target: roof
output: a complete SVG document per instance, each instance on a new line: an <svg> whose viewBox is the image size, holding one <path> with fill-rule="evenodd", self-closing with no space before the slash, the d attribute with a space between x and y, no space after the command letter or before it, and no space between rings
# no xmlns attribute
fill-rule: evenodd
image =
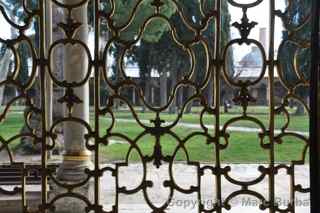
<svg viewBox="0 0 320 213"><path fill-rule="evenodd" d="M259 48L257 47L252 47L251 52L247 54L238 62L234 68L234 78L248 79L253 78L258 78L260 75L262 71L263 62L263 58ZM264 77L267 78L268 76L268 71L266 71ZM279 77L278 76L277 72L275 72L275 77ZM278 71L277 70L275 67L275 71Z"/></svg>

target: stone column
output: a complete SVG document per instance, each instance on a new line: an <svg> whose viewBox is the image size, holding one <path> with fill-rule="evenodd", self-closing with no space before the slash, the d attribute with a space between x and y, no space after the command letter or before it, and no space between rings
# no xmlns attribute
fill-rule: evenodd
<svg viewBox="0 0 320 213"><path fill-rule="evenodd" d="M64 147L65 151L64 153L63 162L58 171L58 179L66 181L78 181L82 180L87 176L84 172L84 169L92 166L91 157L90 153L85 146L85 134L87 133L87 129L78 123L74 122L64 122ZM65 80L69 82L78 82L85 77L88 67L88 61L85 49L78 45L67 44L65 48L64 72ZM72 116L83 120L89 123L89 84L88 82L82 86L74 88L74 94L83 102L79 104L75 104L72 112ZM89 31L87 13L87 4L72 10L72 17L74 21L82 24L73 38L79 40L87 44L88 42L88 33ZM64 0L64 4L73 4L79 2L78 0ZM68 111L65 107L65 117L68 117Z"/></svg>

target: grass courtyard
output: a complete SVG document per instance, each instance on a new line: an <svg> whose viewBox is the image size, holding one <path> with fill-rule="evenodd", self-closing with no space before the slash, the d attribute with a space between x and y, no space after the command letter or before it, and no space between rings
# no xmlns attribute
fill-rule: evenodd
<svg viewBox="0 0 320 213"><path fill-rule="evenodd" d="M257 132L248 132L230 131L229 143L226 149L220 150L220 157L223 163L261 163L269 161L269 154L270 150L264 149L260 146L260 140ZM207 144L207 138L200 134L184 142L190 161L199 161L210 162L215 161L215 149L213 144ZM275 145L275 160L278 162L287 162L293 160L300 160L302 152L305 146L304 142L293 137L285 137L282 144ZM117 161L125 159L130 147L129 143L122 138L118 137L112 137L108 146L101 145L100 154L104 161ZM18 133L24 124L23 111L18 108L13 108L6 118L0 125L0 134L4 139L8 139ZM120 111L114 114L118 120L112 132L115 133L120 133L134 140L137 136L143 132L143 129L133 122L126 122L126 120L132 120L131 113L127 111ZM309 119L306 115L298 116L292 114L288 129L294 131L307 132ZM175 151L178 147L178 143L176 139L169 135L164 135L160 141L162 152L164 156L172 156ZM155 138L150 135L145 135L137 141L137 145L144 155L152 155L155 143ZM269 116L266 108L258 107L252 109L250 115L258 119L268 128ZM173 129L173 132L182 140L193 132L203 132L200 128L192 128L180 125ZM193 113L184 115L179 123L192 124L199 124L199 115L196 109ZM220 117L220 123L223 125L232 118L240 116L239 110L234 109L229 113L222 113ZM106 135L106 130L110 125L111 121L109 117L105 116L100 118L100 128L101 136ZM240 121L231 125L233 126L253 128L259 128L256 124L246 121ZM276 128L279 129L285 124L286 120L283 115L276 115L275 120ZM138 113L139 119L144 121L154 119L154 114L148 112L146 113ZM179 149L174 160L181 161L186 161L186 154L183 149ZM177 115L167 114L161 114L161 118L168 122L176 120ZM215 117L211 115L204 115L204 123L207 125L213 125ZM139 154L133 149L129 156L131 161L139 161ZM14 149L19 142L18 139L9 145ZM213 134L214 129L209 129L209 134ZM222 137L219 143L224 144L225 142ZM267 137L264 142L267 143ZM91 122L93 126L93 119Z"/></svg>

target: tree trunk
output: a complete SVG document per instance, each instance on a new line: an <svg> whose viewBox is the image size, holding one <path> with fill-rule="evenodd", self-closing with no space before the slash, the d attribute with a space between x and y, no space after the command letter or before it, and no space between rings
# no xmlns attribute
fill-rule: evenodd
<svg viewBox="0 0 320 213"><path fill-rule="evenodd" d="M299 105L298 103L297 108L295 112L295 115L304 115L305 113L304 107L300 104Z"/></svg>
<svg viewBox="0 0 320 213"><path fill-rule="evenodd" d="M180 111L183 106L183 99L184 91L184 87L180 87L178 91L177 92L177 107ZM182 76L181 71L178 76L178 79L181 79L182 78L181 74Z"/></svg>
<svg viewBox="0 0 320 213"><path fill-rule="evenodd" d="M194 88L188 87L187 90L187 97L183 99L185 99L185 101L192 96L194 92ZM192 109L193 103L194 102L192 102L188 104L186 108L185 113L189 114L189 112L190 114ZM194 81L196 77L195 76L194 74L191 78L192 81Z"/></svg>
<svg viewBox="0 0 320 213"><path fill-rule="evenodd" d="M143 69L145 70L140 73L140 74L142 78L142 82L141 86L145 89L143 90L144 94L144 98L146 102L150 104L151 102L151 96L150 94L151 86L150 82L151 80L149 75L148 72L145 67L140 67L141 71ZM146 111L146 107L143 101L144 100L140 100L141 108L141 112L144 113Z"/></svg>
<svg viewBox="0 0 320 213"><path fill-rule="evenodd" d="M297 108L295 112L295 115L304 115L306 113L305 110L304 105L299 102L295 102ZM302 93L305 91L303 91L299 94L306 105L308 105L308 95Z"/></svg>
<svg viewBox="0 0 320 213"><path fill-rule="evenodd" d="M7 76L9 69L11 55L10 51L6 50L3 56L0 60L0 82L4 81L7 77ZM3 101L5 85L2 85L0 88L0 105L2 105Z"/></svg>
<svg viewBox="0 0 320 213"><path fill-rule="evenodd" d="M305 109L303 105L299 103L297 103L297 108L294 114L296 115L300 115L298 116L303 115L305 114Z"/></svg>
<svg viewBox="0 0 320 213"><path fill-rule="evenodd" d="M185 113L187 114L191 113L193 103L192 102L188 104L186 108ZM187 99L188 98L192 95L193 91L193 89L191 88L187 88L187 98L185 98L185 102Z"/></svg>
<svg viewBox="0 0 320 213"><path fill-rule="evenodd" d="M207 92L207 101L209 106L213 106L213 83L211 80L208 85Z"/></svg>
<svg viewBox="0 0 320 213"><path fill-rule="evenodd" d="M148 104L149 103L151 102L150 98L151 100L150 96L151 97L150 93L151 91L150 79L147 79L145 83L145 100Z"/></svg>
<svg viewBox="0 0 320 213"><path fill-rule="evenodd" d="M162 107L166 105L167 103L167 98L168 100L167 95L167 71L166 73L165 71L160 73L160 80L159 78L160 82L160 107Z"/></svg>
<svg viewBox="0 0 320 213"><path fill-rule="evenodd" d="M178 90L177 97L177 107L180 111L182 109L183 105L184 88L182 87Z"/></svg>
<svg viewBox="0 0 320 213"><path fill-rule="evenodd" d="M171 82L170 91L170 95L176 95L174 94L173 94L175 86L176 86L177 82L177 70L170 72ZM178 97L174 96L172 103L170 106L169 111L169 113L173 114L177 112L177 98Z"/></svg>
<svg viewBox="0 0 320 213"><path fill-rule="evenodd" d="M121 104L119 99L118 98L114 98L113 100L114 106L113 104L114 110L118 110L120 106L120 104ZM116 78L116 82L119 82L119 78L117 76ZM116 95L116 93L114 92L111 93L114 95Z"/></svg>
<svg viewBox="0 0 320 213"><path fill-rule="evenodd" d="M119 83L123 77L120 71L120 64L118 63L121 56L121 46L116 44L115 46L116 50L114 54L115 62L114 69L115 79L115 83ZM121 101L117 98L115 99L113 99L114 104L113 106L115 110L118 110L121 104ZM112 90L112 95L116 95L115 94ZM118 91L118 95L120 95L120 91Z"/></svg>

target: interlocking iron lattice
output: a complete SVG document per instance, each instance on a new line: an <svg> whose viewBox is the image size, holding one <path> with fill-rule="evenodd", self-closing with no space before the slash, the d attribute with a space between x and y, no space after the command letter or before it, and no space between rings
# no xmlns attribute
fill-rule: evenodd
<svg viewBox="0 0 320 213"><path fill-rule="evenodd" d="M40 0L31 6L29 1L23 0L21 6L25 17L19 23L10 16L10 9L0 6L2 15L6 21L17 33L15 37L8 39L0 38L1 45L12 54L12 69L7 78L0 83L1 87L9 85L17 90L17 95L8 102L0 114L1 125L5 125L6 117L17 101L23 100L28 110L24 114L24 119L30 132L24 133L16 133L11 137L0 137L0 151L8 154L9 164L22 169L21 185L12 191L0 187L0 194L20 195L24 213L33 211L27 205L26 178L28 170L24 163L15 160L12 151L13 143L23 137L28 137L41 147L41 203L35 212L45 212L53 209L57 201L69 197L84 201L87 212L119 212L120 196L142 193L145 201L151 212L167 212L175 193L196 194L197 200L202 200L202 179L206 172L210 172L215 183L214 191L215 203L210 209L198 202L197 212L219 212L232 209L231 200L242 195L249 195L261 201L259 208L271 212L295 212L297 194L308 194L311 188L296 183L296 167L307 164L307 153L309 145L308 135L290 129L292 113L288 109L291 102L295 102L303 106L309 116L310 108L304 94L309 91L308 61L311 38L300 31L311 29L311 6L305 6L300 15L294 8L303 1L287 0L285 11L277 8L277 0L255 0L250 2L233 0L211 0L194 1L198 10L187 10L186 1L170 0L134 0L130 1L104 0ZM149 26L159 26L164 24L171 37L172 44L188 58L185 69L174 83L164 105L154 106L146 97L143 83L129 76L126 70L126 61L131 52L142 42L145 33L162 34ZM65 182L57 177L53 170L48 169L48 154L55 148L57 139L56 128L65 123L71 123L85 129L82 135L85 148L93 153L93 165L83 170L82 179L75 183ZM257 166L258 176L251 180L242 180L232 176L232 166L223 164L222 156L230 147L233 134L229 128L239 122L247 122L257 127L256 138L252 143L258 144L262 152L267 153L267 162ZM260 54L261 64L258 75L244 80L235 76L230 57L237 46L254 46ZM148 191L155 184L147 178L148 167L151 163L157 168L168 166L168 178L161 183L169 191L167 200L160 205L156 205L148 195ZM252 32L258 24L249 12L264 3L269 4L269 41L266 46L252 37ZM135 188L129 189L119 185L119 170L128 166L130 157L134 151L143 171L141 183ZM249 90L264 81L268 86L268 117L265 123L262 118L249 113L255 100ZM234 116L222 123L220 110L222 87L223 83L237 92L233 100L241 107L241 115ZM195 168L197 183L186 188L181 187L174 174L174 167L177 157L182 152L188 165ZM123 161L105 165L101 165L101 149L108 149L113 138L121 139L128 147ZM64 63L73 62L65 66L64 73L73 66L77 69L83 69L76 64L79 58L73 54L78 51L81 59L87 62L84 73L77 70L62 77L57 77L53 67L55 50L61 47L66 47ZM125 132L115 128L118 121L116 109L120 101L129 108L130 115L139 131L134 139ZM104 210L100 197L101 177L109 173L115 180L115 199L111 211ZM227 39L223 36L225 14L222 10L223 4L238 9L243 16L231 26L238 29L237 38ZM189 105L196 103L199 110L197 131L185 132L181 135L176 132ZM302 144L298 159L293 159L288 163L280 163L276 161L277 148L288 141L288 137L294 143ZM277 205L276 179L281 170L287 173L291 202L281 207ZM195 137L202 137L197 141L212 150L212 159L206 163L191 159L188 144ZM86 89L91 78L93 81L93 125L86 116L74 115L76 106L88 104ZM50 97L53 83L53 88L63 88L64 95L58 98L58 102L66 106L65 116L51 121L52 106ZM182 100L182 104L174 120L165 121L164 114L177 99L177 95L182 88L188 88L188 97ZM152 118L149 125L142 120L132 100L122 92L131 88L143 107L151 112ZM31 67L25 81L21 77L23 61L18 48L23 43L27 46L31 59L27 62ZM275 46L276 20L281 20L287 34L283 38L279 47ZM91 21L93 26L94 51L84 39L83 30ZM64 161L80 161L89 159L86 151L74 153L68 151ZM50 13L51 5L61 11L62 21L55 26L51 26ZM79 193L77 189L89 183L93 181L94 192L91 199ZM116 46L119 51L115 64L115 73L111 74L111 69L108 65L110 53ZM48 177L52 183L66 190L49 197ZM34 129L30 123L31 118L36 115L40 118L41 130ZM224 196L224 183L233 184L238 190ZM148 137L147 143L152 143L152 152L144 150L141 141L143 137ZM63 38L53 39L50 34L53 28L64 33ZM265 194L254 189L255 185L267 182L267 189ZM101 86L108 90L107 103L101 103ZM40 92L40 104L35 104L33 92L36 87ZM174 141L171 145L172 150L168 151L163 142L169 137ZM277 97L276 81L286 92ZM212 90L212 105L207 97L208 88ZM172 13L178 19L182 26L175 26ZM206 63L199 68L199 53ZM30 35L29 30L33 26L38 29L34 35ZM292 51L292 57L282 57L285 51ZM280 116L285 122L277 126L277 120ZM106 117L110 121L106 124L100 121ZM204 120L205 115L210 118L210 123ZM120 10L123 5L127 7L126 11ZM165 66L160 60L158 66Z"/></svg>

